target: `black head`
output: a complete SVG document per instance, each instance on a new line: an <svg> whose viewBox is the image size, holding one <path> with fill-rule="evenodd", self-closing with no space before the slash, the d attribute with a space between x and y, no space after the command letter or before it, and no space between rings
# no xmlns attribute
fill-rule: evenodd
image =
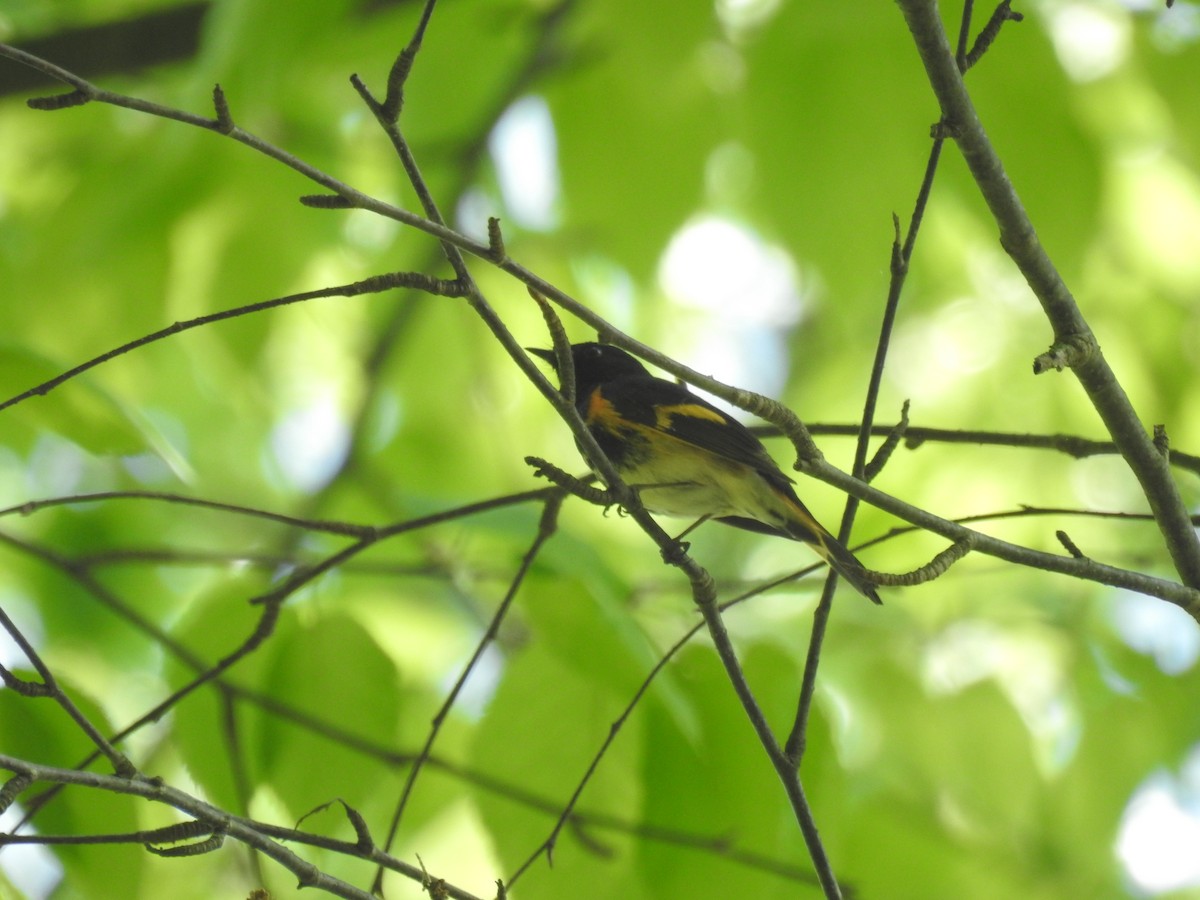
<svg viewBox="0 0 1200 900"><path fill-rule="evenodd" d="M592 342L571 344L572 360L575 368L576 397L585 397L598 385L621 377L632 376L649 376L648 372L641 362L625 351L614 346ZM531 353L547 361L557 369L554 351L535 348L528 348Z"/></svg>

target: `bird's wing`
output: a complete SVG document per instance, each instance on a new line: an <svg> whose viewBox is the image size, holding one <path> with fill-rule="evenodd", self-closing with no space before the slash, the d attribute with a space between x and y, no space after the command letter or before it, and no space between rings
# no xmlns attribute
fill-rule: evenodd
<svg viewBox="0 0 1200 900"><path fill-rule="evenodd" d="M602 387L604 397L622 417L656 429L723 458L755 468L768 482L790 494L790 479L782 472L761 443L745 426L718 408L681 385L653 377L632 377L617 379Z"/></svg>

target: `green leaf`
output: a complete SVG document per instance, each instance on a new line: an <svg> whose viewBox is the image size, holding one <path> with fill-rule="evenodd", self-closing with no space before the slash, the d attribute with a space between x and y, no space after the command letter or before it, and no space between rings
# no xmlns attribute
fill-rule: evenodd
<svg viewBox="0 0 1200 900"><path fill-rule="evenodd" d="M26 698L11 690L0 690L0 735L4 735L4 752L20 759L62 768L74 768L96 748L58 703L48 698ZM139 815L148 802L128 795L71 785L41 807L32 821L33 829L39 834L74 836L129 833L139 829ZM142 883L145 854L139 843L107 845L58 845L51 850L63 867L64 884L83 895L104 900L136 896ZM73 677L58 675L58 684L86 718L104 735L113 731L104 712ZM54 785L37 782L19 796L18 803L26 810L35 798ZM94 770L112 775L112 768L103 759L91 765ZM35 682L41 681L35 672L16 670L15 676Z"/></svg>
<svg viewBox="0 0 1200 900"><path fill-rule="evenodd" d="M47 432L59 435L94 454L130 454L146 450L150 443L118 399L98 386L85 376L58 387L47 395L30 397L6 414L6 445L28 449L36 436ZM19 395L62 374L75 364L55 361L27 347L0 341L0 398L5 399Z"/></svg>

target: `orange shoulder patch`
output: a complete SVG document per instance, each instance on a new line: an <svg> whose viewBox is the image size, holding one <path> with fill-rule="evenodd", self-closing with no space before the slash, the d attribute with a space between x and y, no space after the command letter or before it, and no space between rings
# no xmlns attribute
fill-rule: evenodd
<svg viewBox="0 0 1200 900"><path fill-rule="evenodd" d="M612 430L620 423L621 417L611 402L603 395L602 388L596 387L588 398L585 417L585 422L590 425L597 424Z"/></svg>

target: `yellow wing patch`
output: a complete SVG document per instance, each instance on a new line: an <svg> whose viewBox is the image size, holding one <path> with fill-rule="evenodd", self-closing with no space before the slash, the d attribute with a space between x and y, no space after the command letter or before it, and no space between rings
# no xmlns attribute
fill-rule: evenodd
<svg viewBox="0 0 1200 900"><path fill-rule="evenodd" d="M699 404L686 403L673 405L655 407L657 428L667 431L671 429L672 421L676 416L703 419L725 425L726 420L724 416L713 410Z"/></svg>

